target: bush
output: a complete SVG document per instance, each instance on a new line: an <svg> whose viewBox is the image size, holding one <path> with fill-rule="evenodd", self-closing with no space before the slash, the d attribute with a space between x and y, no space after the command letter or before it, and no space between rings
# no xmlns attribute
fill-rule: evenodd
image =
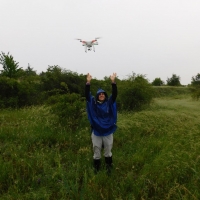
<svg viewBox="0 0 200 200"><path fill-rule="evenodd" d="M79 94L71 93L73 94L67 93L69 94L59 95L61 94L55 95L53 96L48 99L47 103L50 107L51 114L52 113L56 115L55 122L65 127L69 130L73 131L77 130L84 115L85 111L85 102L81 97Z"/></svg>
<svg viewBox="0 0 200 200"><path fill-rule="evenodd" d="M191 85L190 90L192 94L192 98L198 100L200 97L200 73L196 74L198 75L192 77Z"/></svg>
<svg viewBox="0 0 200 200"><path fill-rule="evenodd" d="M147 79L145 79L145 76L141 75L137 75L133 74L133 76L128 80L124 81L124 85L119 87L118 109L121 110L140 110L145 106L146 106L150 104L153 98L153 91L152 87L149 83ZM123 82L120 83L123 84Z"/></svg>
<svg viewBox="0 0 200 200"><path fill-rule="evenodd" d="M190 89L192 98L195 100L199 100L200 96L200 85L194 85L196 86L191 86Z"/></svg>
<svg viewBox="0 0 200 200"><path fill-rule="evenodd" d="M49 66L46 73L42 72L40 75L41 79L41 86L43 91L51 91L56 89L60 90L61 89L66 91L65 94L68 90L72 93L77 93L82 95L83 96L84 95L84 91L85 81L86 79L84 75L79 75L68 70L65 70L58 66ZM63 86L64 83L67 87L67 90L65 90L66 88L64 87Z"/></svg>
<svg viewBox="0 0 200 200"><path fill-rule="evenodd" d="M177 74L172 74L172 77L171 78L167 78L167 82L166 80L168 86L180 86L181 85L180 80L180 76L175 75Z"/></svg>
<svg viewBox="0 0 200 200"><path fill-rule="evenodd" d="M19 82L18 84L17 80L8 78L6 77L0 77L0 96L1 102L0 104L1 108L12 107L18 107L18 88Z"/></svg>
<svg viewBox="0 0 200 200"><path fill-rule="evenodd" d="M39 89L40 91L39 83L32 81L24 80L22 81L11 78L5 77L0 77L0 89L1 87L0 94L0 108L5 108L10 107L14 108L28 106L35 104L39 104L39 98L38 98L40 95Z"/></svg>
<svg viewBox="0 0 200 200"><path fill-rule="evenodd" d="M160 86L164 85L164 80L163 82L160 78L156 78L152 81L152 85L155 86Z"/></svg>

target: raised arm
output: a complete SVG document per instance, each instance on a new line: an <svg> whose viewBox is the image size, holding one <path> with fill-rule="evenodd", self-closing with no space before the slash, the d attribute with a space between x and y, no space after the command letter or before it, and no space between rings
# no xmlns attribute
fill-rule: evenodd
<svg viewBox="0 0 200 200"><path fill-rule="evenodd" d="M113 73L110 77L112 85L112 100L114 103L117 97L117 86L115 80L115 79L117 75L116 73Z"/></svg>
<svg viewBox="0 0 200 200"><path fill-rule="evenodd" d="M92 77L88 72L87 77L87 81L85 87L85 96L87 101L90 101L90 97L89 99L90 93L90 84Z"/></svg>

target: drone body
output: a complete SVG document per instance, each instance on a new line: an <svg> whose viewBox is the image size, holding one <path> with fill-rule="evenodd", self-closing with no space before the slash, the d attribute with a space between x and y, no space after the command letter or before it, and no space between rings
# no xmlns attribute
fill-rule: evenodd
<svg viewBox="0 0 200 200"><path fill-rule="evenodd" d="M98 38L100 37L96 38L93 40L89 41L85 41L81 39L76 39L79 40L82 44L82 46L85 46L85 51L87 54L87 49L88 51L92 51L91 50L92 47L94 52L95 52L95 48L94 45L98 45L97 39L100 39Z"/></svg>

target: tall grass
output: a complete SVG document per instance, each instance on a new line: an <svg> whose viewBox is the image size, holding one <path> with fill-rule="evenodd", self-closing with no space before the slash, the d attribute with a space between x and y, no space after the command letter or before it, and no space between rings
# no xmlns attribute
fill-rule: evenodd
<svg viewBox="0 0 200 200"><path fill-rule="evenodd" d="M191 91L189 87L177 86L178 87L174 86L153 86L154 96L155 97L171 97L187 95L191 95Z"/></svg>
<svg viewBox="0 0 200 200"><path fill-rule="evenodd" d="M114 167L111 176L106 175L103 157L102 158L102 167L99 173L95 175L92 168L92 151L89 125L85 116L82 123L82 128L75 132L69 132L60 126L55 126L53 115L49 113L47 109L43 107L35 107L18 110L0 110L0 199L6 200L17 199L42 199L46 200L51 199L123 199L200 199L200 123L200 102L191 100L188 96L188 98L170 98L156 99L149 109L140 112L132 113L118 113L118 129L114 135L113 159Z"/></svg>

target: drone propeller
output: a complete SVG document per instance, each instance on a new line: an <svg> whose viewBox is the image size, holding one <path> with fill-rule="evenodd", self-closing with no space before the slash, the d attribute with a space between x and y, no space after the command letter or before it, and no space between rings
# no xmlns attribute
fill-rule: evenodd
<svg viewBox="0 0 200 200"><path fill-rule="evenodd" d="M80 40L78 41L82 42L82 39L75 38L77 39L74 40Z"/></svg>
<svg viewBox="0 0 200 200"><path fill-rule="evenodd" d="M102 38L100 37L96 37L95 40Z"/></svg>

